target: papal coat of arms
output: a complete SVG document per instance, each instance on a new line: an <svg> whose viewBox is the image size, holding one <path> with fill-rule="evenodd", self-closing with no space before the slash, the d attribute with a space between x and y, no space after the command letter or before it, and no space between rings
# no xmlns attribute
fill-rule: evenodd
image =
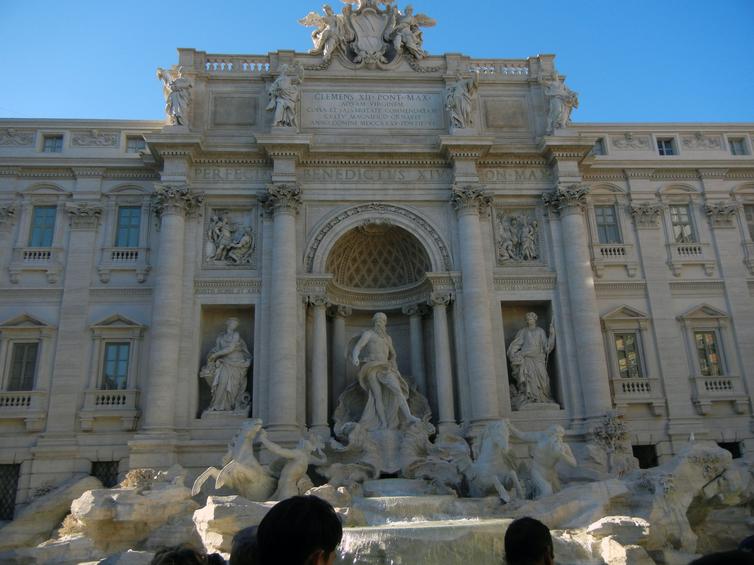
<svg viewBox="0 0 754 565"><path fill-rule="evenodd" d="M325 62L329 62L336 52L342 53L351 63L369 66L380 66L392 63L404 54L418 60L427 56L422 47L423 41L421 27L430 27L436 24L435 20L423 14L414 14L412 6L408 6L402 11L392 4L393 0L342 0L346 4L340 14L335 14L331 6L324 4L322 14L311 12L299 22L304 26L317 28L312 33L313 48L310 52L314 54L321 54Z"/></svg>

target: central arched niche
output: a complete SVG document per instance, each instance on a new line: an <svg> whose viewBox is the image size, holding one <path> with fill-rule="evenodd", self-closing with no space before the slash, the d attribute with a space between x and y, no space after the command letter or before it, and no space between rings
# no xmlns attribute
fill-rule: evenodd
<svg viewBox="0 0 754 565"><path fill-rule="evenodd" d="M403 228L384 222L374 222L361 225L343 234L334 245L327 258L326 270L334 275L334 283L343 288L361 290L384 290L417 285L423 281L427 272L431 270L431 261L425 248L413 235Z"/></svg>

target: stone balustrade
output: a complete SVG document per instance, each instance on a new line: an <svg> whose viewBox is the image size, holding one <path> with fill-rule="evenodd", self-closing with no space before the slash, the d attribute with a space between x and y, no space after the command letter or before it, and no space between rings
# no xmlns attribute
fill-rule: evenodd
<svg viewBox="0 0 754 565"><path fill-rule="evenodd" d="M470 60L468 68L469 72L479 72L481 78L489 77L500 78L510 77L512 78L527 77L530 73L530 66L529 61L525 59L519 60L497 59L493 60Z"/></svg>
<svg viewBox="0 0 754 565"><path fill-rule="evenodd" d="M248 55L250 56L208 54L205 59L204 66L205 71L211 74L243 74L258 75L269 72L270 68L270 61L268 56L262 56Z"/></svg>
<svg viewBox="0 0 754 565"><path fill-rule="evenodd" d="M138 406L140 391L136 389L124 389L122 390L87 390L83 392L84 399L82 408L79 412L79 419L82 431L91 431L95 429L98 420L119 419L123 430L130 431L135 429L140 413Z"/></svg>
<svg viewBox="0 0 754 565"><path fill-rule="evenodd" d="M700 414L705 415L710 414L712 402L732 402L735 410L739 414L746 413L749 402L746 392L744 391L741 377L736 375L706 376L697 375L692 378L694 386L693 402Z"/></svg>
<svg viewBox="0 0 754 565"><path fill-rule="evenodd" d="M649 404L654 415L663 415L665 410L665 403L663 398L663 394L659 378L638 377L636 378L615 378L611 380L614 402L617 408L624 408L632 404Z"/></svg>
<svg viewBox="0 0 754 565"><path fill-rule="evenodd" d="M4 391L0 392L0 420L15 420L19 419L24 420L27 431L40 431L44 429L44 425L46 418L48 392L45 390L34 390L30 391Z"/></svg>

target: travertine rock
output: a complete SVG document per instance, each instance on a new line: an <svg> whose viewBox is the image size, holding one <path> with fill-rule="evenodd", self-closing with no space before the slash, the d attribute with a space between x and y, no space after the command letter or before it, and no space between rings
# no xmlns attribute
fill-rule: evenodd
<svg viewBox="0 0 754 565"><path fill-rule="evenodd" d="M336 508L347 507L351 505L352 497L348 490L344 487L340 487L336 488L329 484L328 484L310 489L304 494L309 495L314 495L326 501Z"/></svg>
<svg viewBox="0 0 754 565"><path fill-rule="evenodd" d="M276 503L272 502L263 503L250 501L241 496L212 496L208 497L206 506L195 511L193 515L193 520L197 532L207 553L217 552L229 553L233 535L241 529L251 526L258 525L269 510Z"/></svg>
<svg viewBox="0 0 754 565"><path fill-rule="evenodd" d="M51 533L61 522L69 511L72 501L81 496L84 492L102 487L101 482L96 478L89 476L73 478L33 501L17 513L13 521L0 529L0 551L21 547L33 546L49 538Z"/></svg>

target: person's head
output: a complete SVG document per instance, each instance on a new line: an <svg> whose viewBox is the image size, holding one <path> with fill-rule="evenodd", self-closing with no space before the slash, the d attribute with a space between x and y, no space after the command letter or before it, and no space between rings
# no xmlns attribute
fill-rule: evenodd
<svg viewBox="0 0 754 565"><path fill-rule="evenodd" d="M151 561L151 565L206 565L207 561L206 556L190 545L185 544L175 546L167 547L158 550Z"/></svg>
<svg viewBox="0 0 754 565"><path fill-rule="evenodd" d="M531 327L535 326L538 318L535 312L528 312L525 317L526 317L526 321L529 327Z"/></svg>
<svg viewBox="0 0 754 565"><path fill-rule="evenodd" d="M233 537L230 556L229 565L258 565L257 528L257 526L251 526L238 531Z"/></svg>
<svg viewBox="0 0 754 565"><path fill-rule="evenodd" d="M688 565L754 565L754 554L746 551L734 550L709 554L693 561Z"/></svg>
<svg viewBox="0 0 754 565"><path fill-rule="evenodd" d="M234 331L238 328L239 324L239 320L240 319L233 317L226 319L226 327L228 331Z"/></svg>
<svg viewBox="0 0 754 565"><path fill-rule="evenodd" d="M552 538L548 528L541 521L528 517L523 517L512 522L507 529L504 540L506 563L510 565L552 565L554 561L554 555Z"/></svg>
<svg viewBox="0 0 754 565"><path fill-rule="evenodd" d="M378 312L373 316L372 320L375 326L383 329L386 327L387 320L387 316L382 312Z"/></svg>
<svg viewBox="0 0 754 565"><path fill-rule="evenodd" d="M342 538L342 525L332 506L324 500L314 496L295 496L278 503L267 513L259 525L257 532L258 561L260 565L330 565L334 562L335 550Z"/></svg>

